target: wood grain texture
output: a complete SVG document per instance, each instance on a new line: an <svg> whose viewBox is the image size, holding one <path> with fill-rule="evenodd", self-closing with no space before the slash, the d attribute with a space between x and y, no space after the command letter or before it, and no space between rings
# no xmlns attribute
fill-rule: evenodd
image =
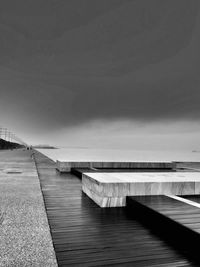
<svg viewBox="0 0 200 267"><path fill-rule="evenodd" d="M190 260L189 260L178 251L153 234L134 219L130 219L125 208L109 209L101 209L81 191L81 180L71 174L61 174L55 170L55 163L41 154L36 153L36 160L48 217L57 258L59 266L132 266L136 267L141 266L165 266L169 267L176 266L193 266Z"/></svg>
<svg viewBox="0 0 200 267"><path fill-rule="evenodd" d="M97 162L93 161L87 162L88 161L76 162L72 161L66 162L57 160L56 167L60 172L70 172L72 168L101 168L110 168L114 169L119 168L125 168L129 169L130 168L134 168L139 169L137 168L143 169L141 168L152 169L174 169L175 166L173 162L110 162Z"/></svg>
<svg viewBox="0 0 200 267"><path fill-rule="evenodd" d="M184 197L182 198L193 201L196 203L199 203L200 205L200 194L196 195L185 195L180 197Z"/></svg>
<svg viewBox="0 0 200 267"><path fill-rule="evenodd" d="M188 229L189 231L194 232L199 235L198 236L200 240L200 209L196 207L178 200L172 198L168 196L158 195L160 196L135 196L127 197L127 205L129 205L133 207L139 203L139 205L142 205L151 210L161 215L162 216L166 217L174 222L179 224Z"/></svg>
<svg viewBox="0 0 200 267"><path fill-rule="evenodd" d="M200 244L200 208L184 202L182 201L182 197L178 197L178 199L168 196L134 196L130 197L127 197L127 209L129 213L133 212L134 216L138 218L145 226L151 228L153 232L157 234L163 238L168 242L174 246L182 250L190 257L195 261L197 266L200 266L199 248ZM190 196L186 197L190 199ZM198 195L197 199L200 199Z"/></svg>
<svg viewBox="0 0 200 267"><path fill-rule="evenodd" d="M196 194L200 194L200 172L187 172L181 173L173 172L165 173L167 172L161 173L157 172L153 173L149 173L84 173L82 177L82 188L83 192L93 199L100 207L111 207L126 206L126 196L145 195L162 195L166 194L171 195L181 195Z"/></svg>

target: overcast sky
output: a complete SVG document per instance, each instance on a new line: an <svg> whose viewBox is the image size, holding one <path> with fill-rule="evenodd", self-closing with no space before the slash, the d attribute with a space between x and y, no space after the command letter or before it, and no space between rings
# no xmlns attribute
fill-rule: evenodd
<svg viewBox="0 0 200 267"><path fill-rule="evenodd" d="M130 147L145 148L161 148L172 147L191 149L200 149L200 128L199 124L200 106L200 0L194 0L72 0L0 0L0 124L12 130L26 141L32 143L48 143L61 145Z"/></svg>

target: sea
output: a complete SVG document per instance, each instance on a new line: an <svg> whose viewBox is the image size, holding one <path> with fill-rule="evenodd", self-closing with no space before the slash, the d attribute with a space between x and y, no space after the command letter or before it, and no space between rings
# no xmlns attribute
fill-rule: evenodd
<svg viewBox="0 0 200 267"><path fill-rule="evenodd" d="M137 161L146 162L146 161L153 162L166 162L173 161L200 162L200 151L174 150L157 150L153 151L147 150L142 150L120 149L102 149L88 148L64 147L66 148L50 149L37 149L42 153L54 161L60 160L61 161L116 161L120 162L129 161L134 161L139 162Z"/></svg>

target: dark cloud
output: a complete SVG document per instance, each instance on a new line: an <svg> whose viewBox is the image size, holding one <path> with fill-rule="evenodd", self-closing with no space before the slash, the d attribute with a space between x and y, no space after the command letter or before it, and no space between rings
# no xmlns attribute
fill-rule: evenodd
<svg viewBox="0 0 200 267"><path fill-rule="evenodd" d="M198 72L200 60L199 54L200 36L199 0L170 0L166 1L154 0L86 0L52 1L42 0L7 1L0 2L0 119L22 119L26 123L33 124L37 127L52 128L78 124L94 119L132 119L139 120L180 119L197 119L200 114L199 102L200 98L200 81Z"/></svg>

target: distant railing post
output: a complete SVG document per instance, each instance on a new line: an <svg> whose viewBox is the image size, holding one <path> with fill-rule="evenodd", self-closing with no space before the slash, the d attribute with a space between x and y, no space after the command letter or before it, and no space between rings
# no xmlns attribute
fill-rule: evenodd
<svg viewBox="0 0 200 267"><path fill-rule="evenodd" d="M6 141L16 143L22 145L26 147L28 147L28 144L27 144L22 140L19 138L14 134L6 128L1 126L0 127L0 139L4 139Z"/></svg>

